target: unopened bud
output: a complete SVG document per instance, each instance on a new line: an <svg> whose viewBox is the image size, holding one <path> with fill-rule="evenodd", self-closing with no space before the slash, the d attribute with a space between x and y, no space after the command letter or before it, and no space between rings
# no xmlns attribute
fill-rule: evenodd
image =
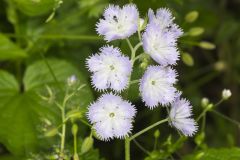
<svg viewBox="0 0 240 160"><path fill-rule="evenodd" d="M190 54L188 53L182 53L181 56L182 60L184 63L185 64L188 66L193 66L194 64L194 60Z"/></svg>
<svg viewBox="0 0 240 160"><path fill-rule="evenodd" d="M81 152L82 154L85 153L91 149L93 145L94 140L93 140L92 136L88 136L90 137L86 137L83 142L81 148Z"/></svg>
<svg viewBox="0 0 240 160"><path fill-rule="evenodd" d="M140 68L145 69L147 68L148 64L148 62L143 62L140 64Z"/></svg>
<svg viewBox="0 0 240 160"><path fill-rule="evenodd" d="M58 128L53 128L45 132L44 136L47 137L51 137L55 136L58 132Z"/></svg>
<svg viewBox="0 0 240 160"><path fill-rule="evenodd" d="M224 89L222 92L222 97L225 101L226 100L231 97L232 94L230 90L228 89Z"/></svg>
<svg viewBox="0 0 240 160"><path fill-rule="evenodd" d="M83 118L81 117L83 116L81 111L77 110L73 110L69 111L66 115L67 119L72 119L70 120L75 121L77 119Z"/></svg>
<svg viewBox="0 0 240 160"><path fill-rule="evenodd" d="M209 42L203 41L199 43L198 46L204 49L211 50L215 49L216 48L215 44Z"/></svg>
<svg viewBox="0 0 240 160"><path fill-rule="evenodd" d="M188 33L189 36L198 36L204 33L204 28L200 27L193 27L195 28L191 28Z"/></svg>
<svg viewBox="0 0 240 160"><path fill-rule="evenodd" d="M154 137L157 138L159 138L160 134L160 131L158 130L157 129L154 133Z"/></svg>
<svg viewBox="0 0 240 160"><path fill-rule="evenodd" d="M199 14L197 11L192 11L188 13L185 17L185 21L189 23L192 23L193 22L198 18Z"/></svg>
<svg viewBox="0 0 240 160"><path fill-rule="evenodd" d="M72 134L76 136L78 131L78 127L77 124L73 124L72 129Z"/></svg>
<svg viewBox="0 0 240 160"><path fill-rule="evenodd" d="M202 97L201 103L202 107L206 107L209 103L209 99L205 97L203 99Z"/></svg>
<svg viewBox="0 0 240 160"><path fill-rule="evenodd" d="M73 160L79 160L79 157L77 153L75 153L73 157Z"/></svg>
<svg viewBox="0 0 240 160"><path fill-rule="evenodd" d="M214 64L214 68L218 71L222 71L226 69L226 63L223 61L219 61Z"/></svg>
<svg viewBox="0 0 240 160"><path fill-rule="evenodd" d="M77 79L76 75L74 75L70 76L67 80L68 86L73 86L75 83L76 85Z"/></svg>
<svg viewBox="0 0 240 160"><path fill-rule="evenodd" d="M212 104L208 104L207 106L207 110L211 110L212 109L214 105Z"/></svg>

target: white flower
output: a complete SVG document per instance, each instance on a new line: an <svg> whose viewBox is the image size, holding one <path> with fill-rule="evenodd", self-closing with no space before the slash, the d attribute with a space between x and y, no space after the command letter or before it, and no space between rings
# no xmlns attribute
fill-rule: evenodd
<svg viewBox="0 0 240 160"><path fill-rule="evenodd" d="M163 32L165 31L159 29L158 25L157 25L153 23L148 25L143 35L143 47L146 53L150 55L157 63L164 66L169 65L174 65L179 58L179 54L178 50L176 46L176 40L173 33L167 32Z"/></svg>
<svg viewBox="0 0 240 160"><path fill-rule="evenodd" d="M100 98L95 102L96 103L91 104L88 111L87 116L93 126L93 127L98 135L102 140L107 140L115 138L123 138L127 136L131 133L133 119L136 113L136 111L133 105L127 101L123 100L121 97L111 94L105 94Z"/></svg>
<svg viewBox="0 0 240 160"><path fill-rule="evenodd" d="M104 39L108 41L110 41L118 39L124 39L130 36L137 31L138 27L138 22L139 14L137 9L135 5L131 4L129 4L122 7L121 9L119 6L109 5L109 7L105 10L103 19L100 19L99 23L97 23L97 31L100 35L104 35Z"/></svg>
<svg viewBox="0 0 240 160"><path fill-rule="evenodd" d="M186 136L191 136L196 132L198 127L197 126L196 121L195 123L194 119L190 118L192 115L192 107L189 102L185 99L180 99L180 97L177 97L175 101L172 104L171 109L169 115L170 120L170 124L175 127L180 131Z"/></svg>
<svg viewBox="0 0 240 160"><path fill-rule="evenodd" d="M143 47L146 53L150 55L155 61L161 65L174 65L179 58L179 51L178 53L176 42L178 37L182 35L182 31L179 27L179 26L173 23L174 18L173 17L171 13L168 9L160 8L159 10L158 8L156 15L154 15L154 13L150 8L148 14L149 18L149 22L143 35Z"/></svg>
<svg viewBox="0 0 240 160"><path fill-rule="evenodd" d="M88 59L87 60L87 66L92 73L93 73L92 78L92 83L96 89L100 90L104 90L109 88L117 91L121 91L127 87L129 82L129 77L131 73L132 69L132 65L131 62L128 57L124 56L120 51L119 48L115 48L111 46L107 46L100 49L101 52L92 56Z"/></svg>
<svg viewBox="0 0 240 160"><path fill-rule="evenodd" d="M230 98L232 94L230 90L228 89L224 89L222 92L222 98L226 100L226 99Z"/></svg>
<svg viewBox="0 0 240 160"><path fill-rule="evenodd" d="M164 32L168 32L170 34L174 35L174 38L177 38L183 34L182 30L180 29L178 25L173 22L174 18L175 19L169 9L165 8L159 8L156 13L156 17L154 14L153 10L151 9L149 9L148 15L150 24L153 23L157 25L159 29L163 31Z"/></svg>
<svg viewBox="0 0 240 160"><path fill-rule="evenodd" d="M171 69L170 67L154 66L149 66L143 76L140 82L140 90L142 98L146 105L151 109L155 107L160 104L161 105L167 105L172 102L173 102L174 99L176 94L175 95L176 90L173 85L176 81L176 74L175 70Z"/></svg>

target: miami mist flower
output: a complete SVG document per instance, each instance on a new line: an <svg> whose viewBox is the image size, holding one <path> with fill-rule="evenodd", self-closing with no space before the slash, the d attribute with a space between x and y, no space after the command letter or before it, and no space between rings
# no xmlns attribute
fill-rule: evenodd
<svg viewBox="0 0 240 160"><path fill-rule="evenodd" d="M140 81L140 92L143 100L147 106L151 109L158 106L159 104L164 106L170 104L175 98L176 89L173 86L176 81L176 72L171 67L155 66L149 66L145 72L141 80Z"/></svg>
<svg viewBox="0 0 240 160"><path fill-rule="evenodd" d="M131 131L133 119L136 113L136 111L133 105L127 101L123 100L120 96L114 95L110 93L111 94L105 94L100 97L95 103L91 104L88 110L87 115L88 118L93 126L101 140L109 140L115 138L123 138L129 135Z"/></svg>
<svg viewBox="0 0 240 160"><path fill-rule="evenodd" d="M87 60L87 66L89 70L89 71L93 73L91 77L92 79L92 83L95 88L99 90L104 90L109 88L117 91L121 91L127 87L129 82L129 77L131 73L132 69L132 65L131 62L128 57L124 56L119 49L120 48L115 48L111 46L107 46L100 49L100 53L93 55L89 58Z"/></svg>
<svg viewBox="0 0 240 160"><path fill-rule="evenodd" d="M100 19L96 26L97 26L97 30L98 34L103 35L105 40L110 41L111 41L119 39L124 39L130 36L135 33L138 29L138 22L139 14L137 9L135 5L131 4L127 4L129 5L126 5L121 8L119 6L115 5L109 5L107 9L106 7L104 14L103 15L103 19Z"/></svg>
<svg viewBox="0 0 240 160"><path fill-rule="evenodd" d="M148 15L149 19L149 23L152 24L152 23L156 24L159 28L161 30L164 32L168 32L168 33L173 35L175 37L173 38L178 38L183 34L182 29L180 29L178 25L173 22L174 18L175 19L170 11L171 10L169 10L165 8L161 8L157 10L156 15L154 13L152 9L149 9Z"/></svg>
<svg viewBox="0 0 240 160"><path fill-rule="evenodd" d="M178 37L182 34L182 32L177 25L173 23L173 19L172 15L169 10L165 9L159 9L155 17L154 12L153 12L150 8L148 15L149 13L149 22L143 35L143 47L146 53L150 55L155 61L161 65L165 66L168 65L174 65L178 59L179 57L179 53L178 51L176 42Z"/></svg>
<svg viewBox="0 0 240 160"><path fill-rule="evenodd" d="M180 97L177 97L175 101L172 104L171 109L169 115L170 120L170 124L175 127L180 131L186 136L191 136L196 132L198 127L197 126L196 122L191 118L192 114L192 107L189 102L189 101L185 99L181 99Z"/></svg>

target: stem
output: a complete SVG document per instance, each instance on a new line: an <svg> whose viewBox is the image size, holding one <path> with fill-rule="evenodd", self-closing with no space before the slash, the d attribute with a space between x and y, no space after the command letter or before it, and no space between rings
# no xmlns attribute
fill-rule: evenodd
<svg viewBox="0 0 240 160"><path fill-rule="evenodd" d="M136 59L135 56L136 58L136 52L141 45L142 47L142 42L140 42L133 48L131 56L131 60L133 65Z"/></svg>
<svg viewBox="0 0 240 160"><path fill-rule="evenodd" d="M131 51L132 53L133 51L133 47L129 39L127 38L126 40Z"/></svg>
<svg viewBox="0 0 240 160"><path fill-rule="evenodd" d="M128 136L125 140L125 160L130 160L130 140Z"/></svg>
<svg viewBox="0 0 240 160"><path fill-rule="evenodd" d="M66 130L65 117L65 106L63 106L62 111L62 124L63 122L62 127L61 142L61 146L60 151L61 155L64 155L65 139Z"/></svg>
<svg viewBox="0 0 240 160"><path fill-rule="evenodd" d="M74 155L77 155L77 135L74 135Z"/></svg>
<svg viewBox="0 0 240 160"><path fill-rule="evenodd" d="M202 112L197 118L196 121L199 121L206 113L206 112L210 109L206 107Z"/></svg>
<svg viewBox="0 0 240 160"><path fill-rule="evenodd" d="M157 148L158 138L155 138L154 143L154 150L158 149Z"/></svg>
<svg viewBox="0 0 240 160"><path fill-rule="evenodd" d="M240 122L237 121L228 117L217 111L213 110L211 111L216 114L222 118L229 121L230 122L236 125L240 128Z"/></svg>
<svg viewBox="0 0 240 160"><path fill-rule="evenodd" d="M44 35L39 35L38 38L41 39L61 39L76 40L94 40L92 41L98 40L102 40L102 38L98 36L88 35L66 35L50 34L46 34ZM10 33L5 33L4 35L11 38L31 38L31 36L23 35L14 34Z"/></svg>
<svg viewBox="0 0 240 160"><path fill-rule="evenodd" d="M168 121L168 118L161 120L153 124L138 132L129 138L130 141L141 135L151 129L163 123Z"/></svg>
<svg viewBox="0 0 240 160"><path fill-rule="evenodd" d="M134 138L133 141L136 145L138 148L139 146L139 150L140 148L145 154L150 155L150 152L146 149L140 144L139 145L139 141L138 143Z"/></svg>
<svg viewBox="0 0 240 160"><path fill-rule="evenodd" d="M199 121L204 115L205 117L206 112L213 109L213 107L216 107L221 104L224 100L225 99L221 99L221 100L217 102L217 103L212 106L212 108L210 108L206 107L201 114L197 117L196 121Z"/></svg>

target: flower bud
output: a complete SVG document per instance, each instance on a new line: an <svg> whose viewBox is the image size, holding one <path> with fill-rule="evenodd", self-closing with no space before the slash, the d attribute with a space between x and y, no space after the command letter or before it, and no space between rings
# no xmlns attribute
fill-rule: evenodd
<svg viewBox="0 0 240 160"><path fill-rule="evenodd" d="M209 99L205 97L203 99L202 97L201 103L202 107L206 108L205 107L209 104Z"/></svg>
<svg viewBox="0 0 240 160"><path fill-rule="evenodd" d="M188 66L193 66L194 64L194 60L190 54L188 53L182 53L181 56L182 60L184 63L185 64Z"/></svg>
<svg viewBox="0 0 240 160"><path fill-rule="evenodd" d="M91 149L93 145L94 140L93 140L92 136L88 136L90 137L86 137L83 142L81 148L81 152L82 154L85 153Z"/></svg>
<svg viewBox="0 0 240 160"><path fill-rule="evenodd" d="M157 129L154 133L154 137L157 138L159 138L160 134L160 131L158 130Z"/></svg>
<svg viewBox="0 0 240 160"><path fill-rule="evenodd" d="M145 69L147 68L148 64L148 62L143 62L140 64L140 68Z"/></svg>
<svg viewBox="0 0 240 160"><path fill-rule="evenodd" d="M193 27L195 28L191 28L188 33L189 36L198 36L204 33L204 28L200 27Z"/></svg>
<svg viewBox="0 0 240 160"><path fill-rule="evenodd" d="M78 129L78 128L77 124L73 124L72 129L72 133L73 135L77 135Z"/></svg>
<svg viewBox="0 0 240 160"><path fill-rule="evenodd" d="M67 79L67 82L68 86L73 86L75 83L76 85L77 79L76 75L73 75L71 76Z"/></svg>
<svg viewBox="0 0 240 160"><path fill-rule="evenodd" d="M47 137L51 137L55 136L58 132L58 128L53 128L51 129L46 132L45 132L44 136Z"/></svg>
<svg viewBox="0 0 240 160"><path fill-rule="evenodd" d="M73 159L74 160L79 160L79 158L78 154L74 154Z"/></svg>
<svg viewBox="0 0 240 160"><path fill-rule="evenodd" d="M231 97L232 94L230 90L228 89L224 89L222 92L222 97L225 101L226 100Z"/></svg>
<svg viewBox="0 0 240 160"><path fill-rule="evenodd" d="M71 121L75 121L77 119L83 118L81 117L83 116L81 111L77 110L73 110L69 111L66 115L67 119L71 119Z"/></svg>
<svg viewBox="0 0 240 160"><path fill-rule="evenodd" d="M199 14L197 11L192 11L188 13L185 17L185 21L189 23L192 23L193 22L198 18Z"/></svg>
<svg viewBox="0 0 240 160"><path fill-rule="evenodd" d="M209 42L203 41L199 43L198 46L204 49L208 50L212 50L216 48L215 44Z"/></svg>
<svg viewBox="0 0 240 160"><path fill-rule="evenodd" d="M226 63L223 61L219 61L215 63L214 66L215 70L220 71L224 71L226 68Z"/></svg>
<svg viewBox="0 0 240 160"><path fill-rule="evenodd" d="M211 103L207 105L207 110L211 110L212 109L214 105Z"/></svg>

